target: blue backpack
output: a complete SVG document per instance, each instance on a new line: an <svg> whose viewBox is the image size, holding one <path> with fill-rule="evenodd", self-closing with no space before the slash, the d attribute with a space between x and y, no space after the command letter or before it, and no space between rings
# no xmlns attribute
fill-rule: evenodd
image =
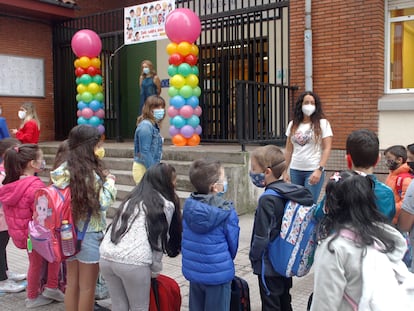
<svg viewBox="0 0 414 311"><path fill-rule="evenodd" d="M317 222L314 217L315 204L311 206L304 206L292 200L287 200L282 221L280 233L274 240L269 243L268 250L268 257L275 271L280 274L286 277L290 277L295 276L300 277L306 275L309 271L313 263L315 250L317 245ZM284 197L272 189L267 189L262 195L272 195L283 198Z"/></svg>

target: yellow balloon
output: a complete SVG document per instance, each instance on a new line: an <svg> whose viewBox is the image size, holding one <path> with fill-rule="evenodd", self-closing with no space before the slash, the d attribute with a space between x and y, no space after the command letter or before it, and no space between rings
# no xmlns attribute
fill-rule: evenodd
<svg viewBox="0 0 414 311"><path fill-rule="evenodd" d="M80 67L80 61L78 57L74 62L74 67L76 68Z"/></svg>
<svg viewBox="0 0 414 311"><path fill-rule="evenodd" d="M98 69L100 68L101 64L101 62L99 58L95 57L90 60L90 65Z"/></svg>
<svg viewBox="0 0 414 311"><path fill-rule="evenodd" d="M193 44L191 46L190 54L192 54L196 56L198 56L199 52L199 49L197 45Z"/></svg>
<svg viewBox="0 0 414 311"><path fill-rule="evenodd" d="M89 57L85 56L83 56L79 58L79 63L80 67L84 68L85 69L89 67L90 65L90 61Z"/></svg>
<svg viewBox="0 0 414 311"><path fill-rule="evenodd" d="M177 52L177 44L172 42L168 44L166 48L167 53L170 55L172 55L172 54Z"/></svg>
<svg viewBox="0 0 414 311"><path fill-rule="evenodd" d="M187 42L183 41L184 42L180 42L177 47L177 52L180 54L185 57L186 56L189 54L190 54L191 48L191 44Z"/></svg>
<svg viewBox="0 0 414 311"><path fill-rule="evenodd" d="M89 83L87 87L87 91L93 94L95 94L99 92L100 91L100 87L97 83L93 82L91 83Z"/></svg>
<svg viewBox="0 0 414 311"><path fill-rule="evenodd" d="M181 75L179 74L175 74L170 80L170 84L176 88L178 89L182 88L185 84L186 82L185 78Z"/></svg>
<svg viewBox="0 0 414 311"><path fill-rule="evenodd" d="M87 86L84 84L78 84L77 88L77 92L80 94L81 94L87 91Z"/></svg>
<svg viewBox="0 0 414 311"><path fill-rule="evenodd" d="M187 76L185 80L186 80L186 84L192 87L192 88L196 88L194 87L198 86L199 80L197 76L193 74L191 74Z"/></svg>

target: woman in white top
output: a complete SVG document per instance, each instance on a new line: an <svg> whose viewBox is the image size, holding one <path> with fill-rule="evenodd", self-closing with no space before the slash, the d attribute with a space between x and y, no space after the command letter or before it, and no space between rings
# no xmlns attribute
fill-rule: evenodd
<svg viewBox="0 0 414 311"><path fill-rule="evenodd" d="M286 132L287 139L285 150L285 154L287 166L290 170L288 175L287 169L284 173L284 180L300 185L304 186L311 191L315 204L317 201L324 181L325 173L325 166L328 160L331 150L333 133L329 122L324 116L320 99L315 93L308 91L300 95L295 104L293 120L289 122Z"/></svg>
<svg viewBox="0 0 414 311"><path fill-rule="evenodd" d="M149 296L152 277L156 277L162 271L162 259L163 253L167 253L171 258L178 255L181 245L181 216L178 197L175 192L176 171L173 167L164 163L159 163L148 169L144 175L142 180L120 206L109 229L105 235L100 248L101 257L100 262L100 269L107 283L112 302L112 311L144 310L148 311L149 305Z"/></svg>

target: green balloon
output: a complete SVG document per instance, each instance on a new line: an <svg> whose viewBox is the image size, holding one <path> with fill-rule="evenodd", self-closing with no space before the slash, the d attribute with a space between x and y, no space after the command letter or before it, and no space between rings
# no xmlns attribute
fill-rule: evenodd
<svg viewBox="0 0 414 311"><path fill-rule="evenodd" d="M92 82L94 82L98 84L99 85L101 85L103 80L102 76L100 75L96 75L92 77Z"/></svg>
<svg viewBox="0 0 414 311"><path fill-rule="evenodd" d="M192 72L193 74L198 76L199 74L199 70L197 66L192 66Z"/></svg>
<svg viewBox="0 0 414 311"><path fill-rule="evenodd" d="M198 86L192 89L192 95L198 97L201 95L201 88Z"/></svg>
<svg viewBox="0 0 414 311"><path fill-rule="evenodd" d="M168 91L168 95L171 97L173 97L179 94L179 90L173 86L170 86Z"/></svg>
<svg viewBox="0 0 414 311"><path fill-rule="evenodd" d="M187 63L183 63L178 66L178 73L185 77L186 77L190 74L192 73L192 69L191 66Z"/></svg>
<svg viewBox="0 0 414 311"><path fill-rule="evenodd" d="M87 85L92 82L92 77L88 74L83 74L79 79L81 83Z"/></svg>
<svg viewBox="0 0 414 311"><path fill-rule="evenodd" d="M76 97L76 101L78 102L82 101L82 99L81 94L77 93Z"/></svg>
<svg viewBox="0 0 414 311"><path fill-rule="evenodd" d="M93 97L93 99L99 101L99 102L103 102L104 98L104 96L102 92L97 92Z"/></svg>
<svg viewBox="0 0 414 311"><path fill-rule="evenodd" d="M190 85L185 85L179 90L179 94L186 99L192 96L193 94L193 90Z"/></svg>
<svg viewBox="0 0 414 311"><path fill-rule="evenodd" d="M84 92L81 94L81 98L83 102L88 103L92 101L93 99L93 95L89 92Z"/></svg>
<svg viewBox="0 0 414 311"><path fill-rule="evenodd" d="M167 72L168 70L168 74L171 78L172 77L178 73L177 68L177 67L173 65L169 65L168 69Z"/></svg>

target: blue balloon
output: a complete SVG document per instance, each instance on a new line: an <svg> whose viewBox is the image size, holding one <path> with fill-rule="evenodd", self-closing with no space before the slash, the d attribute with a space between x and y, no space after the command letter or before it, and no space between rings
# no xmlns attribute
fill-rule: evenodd
<svg viewBox="0 0 414 311"><path fill-rule="evenodd" d="M79 101L77 105L77 106L79 110L83 110L85 108L89 106L84 102L82 101Z"/></svg>
<svg viewBox="0 0 414 311"><path fill-rule="evenodd" d="M101 119L96 116L92 116L89 120L89 124L95 127L96 127L101 124Z"/></svg>
<svg viewBox="0 0 414 311"><path fill-rule="evenodd" d="M181 116L178 115L176 116L172 119L172 125L176 126L175 127L180 129L181 128L185 125L186 125L186 123L185 119Z"/></svg>
<svg viewBox="0 0 414 311"><path fill-rule="evenodd" d="M191 106L192 108L196 108L199 104L199 100L197 96L192 96L186 100L186 104Z"/></svg>
<svg viewBox="0 0 414 311"><path fill-rule="evenodd" d="M185 99L180 95L176 95L170 99L170 103L174 108L179 109L185 105Z"/></svg>
<svg viewBox="0 0 414 311"><path fill-rule="evenodd" d="M77 124L80 125L86 125L88 124L88 120L81 116L81 118L80 116L77 120Z"/></svg>
<svg viewBox="0 0 414 311"><path fill-rule="evenodd" d="M187 119L187 124L193 126L191 127L195 128L199 125L200 121L198 116L194 115L191 116L191 117Z"/></svg>
<svg viewBox="0 0 414 311"><path fill-rule="evenodd" d="M94 111L96 111L102 108L100 107L102 106L100 102L97 100L92 100L89 104L89 108L90 108Z"/></svg>

